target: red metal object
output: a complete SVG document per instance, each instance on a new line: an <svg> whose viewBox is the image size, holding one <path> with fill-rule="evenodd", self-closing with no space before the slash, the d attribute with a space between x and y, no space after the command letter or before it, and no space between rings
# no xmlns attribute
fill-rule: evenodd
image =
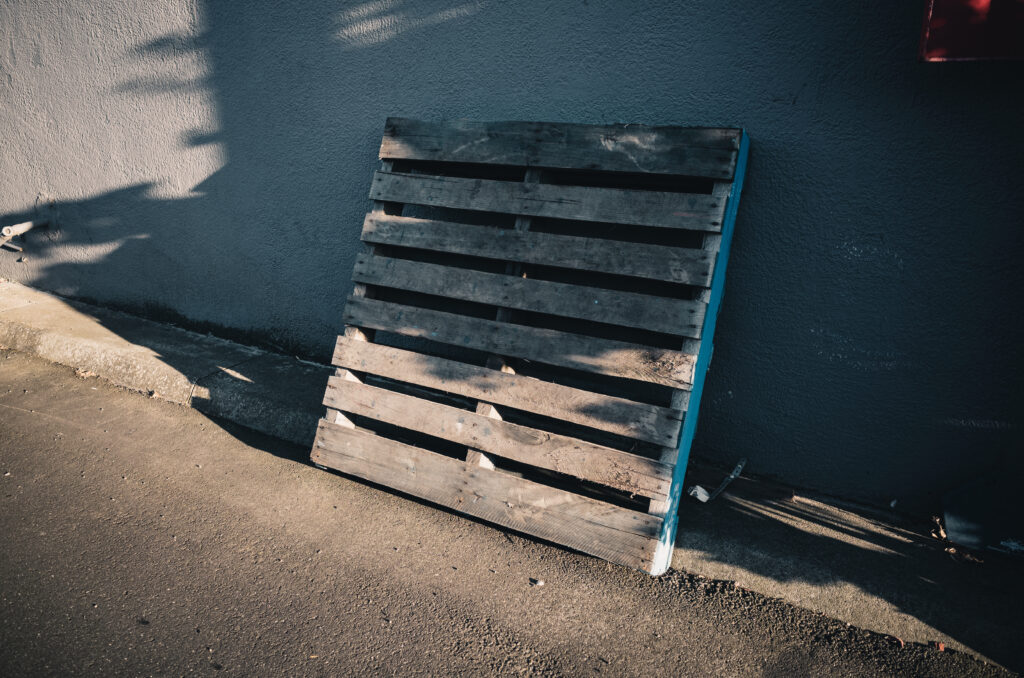
<svg viewBox="0 0 1024 678"><path fill-rule="evenodd" d="M931 62L1018 59L1024 59L1024 0L928 0L924 21L920 50L920 60Z"/></svg>

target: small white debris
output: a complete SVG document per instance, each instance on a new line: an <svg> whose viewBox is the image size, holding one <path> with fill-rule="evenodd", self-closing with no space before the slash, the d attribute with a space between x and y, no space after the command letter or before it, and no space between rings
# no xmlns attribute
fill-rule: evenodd
<svg viewBox="0 0 1024 678"><path fill-rule="evenodd" d="M694 485L688 490L688 494L704 504L710 499L710 493L708 493L706 489L698 485Z"/></svg>

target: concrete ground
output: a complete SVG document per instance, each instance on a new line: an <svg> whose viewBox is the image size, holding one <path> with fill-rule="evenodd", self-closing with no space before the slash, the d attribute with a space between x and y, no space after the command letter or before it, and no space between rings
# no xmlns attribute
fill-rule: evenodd
<svg viewBox="0 0 1024 678"><path fill-rule="evenodd" d="M488 674L962 676L1009 675L965 653L897 641L734 585L676 571L658 579L467 519L310 466L305 448L268 438L157 397L148 397L21 353L0 350L0 611L0 675L237 675Z"/></svg>
<svg viewBox="0 0 1024 678"><path fill-rule="evenodd" d="M1024 597L1024 563L994 554L978 554L983 562L972 562L946 553L951 544L931 537L926 528L896 515L880 515L861 508L844 507L834 499L814 500L751 480L737 482L713 505L687 504L682 507L672 567L711 578L734 581L741 586L861 627L917 643L942 643L1019 672L1024 670L1024 617L1020 607Z"/></svg>
<svg viewBox="0 0 1024 678"><path fill-rule="evenodd" d="M906 517L849 506L830 498L798 496L791 490L742 477L711 505L688 501L682 507L673 567L704 579L736 581L741 587L859 627L918 644L938 643L1016 671L1024 671L1024 617L1016 608L1024 597L1019 563L986 556L983 564L958 563L945 554L946 544L929 536L927 522L908 522ZM305 465L316 423L323 411L320 403L330 368L59 297L0 279L0 346L67 366L121 387L200 410L246 443L256 430L298 445L293 449L279 442L259 443L259 448L292 449L284 455ZM698 456L688 472L688 481L716 485L724 472L700 468ZM444 543L444 532L429 535L431 543Z"/></svg>

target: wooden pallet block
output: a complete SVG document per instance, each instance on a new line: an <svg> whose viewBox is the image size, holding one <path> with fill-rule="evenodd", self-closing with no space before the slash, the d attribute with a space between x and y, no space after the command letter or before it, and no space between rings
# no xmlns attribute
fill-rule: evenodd
<svg viewBox="0 0 1024 678"><path fill-rule="evenodd" d="M320 423L311 457L314 462L519 531L657 575L670 566L680 497L725 279L726 265L749 143L742 129L528 123L428 122L388 119L370 192L375 207L365 218L361 237L368 249L356 259L353 289L345 310L346 333L338 339L333 362L339 368L326 390L327 416Z"/></svg>

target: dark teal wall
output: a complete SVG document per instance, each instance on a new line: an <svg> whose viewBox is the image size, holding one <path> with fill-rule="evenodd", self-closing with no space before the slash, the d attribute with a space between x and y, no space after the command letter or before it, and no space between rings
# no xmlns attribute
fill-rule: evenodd
<svg viewBox="0 0 1024 678"><path fill-rule="evenodd" d="M325 359L337 333L381 130L385 116L744 126L752 139L749 173L738 220L727 288L694 454L726 465L747 456L749 471L833 494L916 511L928 511L942 491L1017 452L1020 445L1022 238L1022 65L1007 63L919 64L915 59L923 4L880 1L848 3L656 2L486 2L387 0L371 2L183 2L183 17L132 1L82 8L70 2L50 16L27 1L6 6L8 100L39 108L39 115L0 117L0 132L18 142L6 151L4 219L24 214L39 191L59 203L63 230L23 265L0 259L0 275L68 294L233 328ZM63 119L59 73L107 82L78 106L89 124L46 122ZM174 119L174 156L131 150ZM49 170L15 180L11 170L43 162ZM32 49L15 55L28 38L44 41L36 67ZM184 184L170 198L149 186ZM190 110L209 114L191 124Z"/></svg>

